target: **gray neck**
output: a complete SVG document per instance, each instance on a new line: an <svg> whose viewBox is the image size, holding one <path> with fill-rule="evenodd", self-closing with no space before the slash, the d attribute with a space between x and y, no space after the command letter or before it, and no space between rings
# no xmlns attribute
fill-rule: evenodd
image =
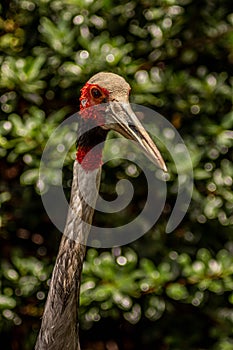
<svg viewBox="0 0 233 350"><path fill-rule="evenodd" d="M100 184L101 167L93 171L86 173L75 160L73 172L73 180L71 194L70 207L67 218L66 226L61 241L59 250L53 272L49 291L45 307L40 331L35 348L35 350L62 350L66 349L73 350L80 350L78 328L78 314L79 298L82 268L86 250L85 243L89 233Z"/></svg>

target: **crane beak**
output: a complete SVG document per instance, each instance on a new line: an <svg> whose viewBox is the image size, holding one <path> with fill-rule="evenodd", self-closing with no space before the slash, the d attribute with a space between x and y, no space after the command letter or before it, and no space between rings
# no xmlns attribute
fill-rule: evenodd
<svg viewBox="0 0 233 350"><path fill-rule="evenodd" d="M111 129L120 133L126 138L137 142L140 146L149 159L165 172L167 172L167 168L163 159L158 149L147 132L142 125L132 110L129 103L122 103L113 101L109 103L106 113L106 124L102 127L105 129Z"/></svg>

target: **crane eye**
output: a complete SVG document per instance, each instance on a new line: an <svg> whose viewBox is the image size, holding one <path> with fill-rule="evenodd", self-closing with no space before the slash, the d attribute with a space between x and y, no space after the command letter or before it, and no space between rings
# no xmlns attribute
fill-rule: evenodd
<svg viewBox="0 0 233 350"><path fill-rule="evenodd" d="M101 91L99 89L95 88L94 87L91 91L92 96L96 99L100 98L102 95Z"/></svg>

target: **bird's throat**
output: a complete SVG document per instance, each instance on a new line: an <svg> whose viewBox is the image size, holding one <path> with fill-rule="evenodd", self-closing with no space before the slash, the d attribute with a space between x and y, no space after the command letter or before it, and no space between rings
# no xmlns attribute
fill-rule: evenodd
<svg viewBox="0 0 233 350"><path fill-rule="evenodd" d="M76 155L76 159L83 169L87 171L91 171L98 168L102 166L102 154L103 150L104 142L106 138L107 132L100 127L97 126L85 132L84 133L84 128L80 127L79 132L78 143L78 147Z"/></svg>
<svg viewBox="0 0 233 350"><path fill-rule="evenodd" d="M82 166L84 170L89 171L93 170L101 166L102 164L102 147L101 149L97 148L98 149L94 148L94 149L87 146L79 146L76 155L76 159L81 166Z"/></svg>

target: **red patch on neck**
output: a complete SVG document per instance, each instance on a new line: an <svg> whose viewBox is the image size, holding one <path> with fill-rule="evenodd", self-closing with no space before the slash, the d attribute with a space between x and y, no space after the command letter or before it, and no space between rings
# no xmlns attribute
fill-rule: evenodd
<svg viewBox="0 0 233 350"><path fill-rule="evenodd" d="M79 146L76 155L76 160L77 160L80 165L81 163L82 168L87 171L91 171L95 169L96 169L102 165L102 148L98 147L92 148L91 147Z"/></svg>

